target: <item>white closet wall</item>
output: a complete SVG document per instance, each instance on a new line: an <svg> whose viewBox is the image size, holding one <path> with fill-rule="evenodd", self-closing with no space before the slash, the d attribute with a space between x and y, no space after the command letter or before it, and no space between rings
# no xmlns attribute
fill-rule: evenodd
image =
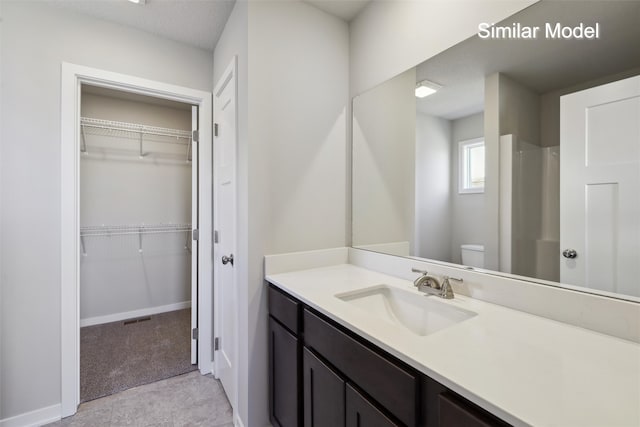
<svg viewBox="0 0 640 427"><path fill-rule="evenodd" d="M188 162L188 140L164 137L143 136L143 158L139 154L139 136L133 133L115 132L86 127L84 136L87 152L81 154L80 214L82 231L88 227L105 226L105 230L117 226L166 226L172 224L191 224L191 162ZM188 306L190 299L190 233L186 231L139 234L135 229L124 235L88 235L82 238L80 275L81 320L82 326L130 317L138 313L165 311ZM81 112L82 117L191 131L191 109L179 109L174 105L159 105L83 92Z"/></svg>

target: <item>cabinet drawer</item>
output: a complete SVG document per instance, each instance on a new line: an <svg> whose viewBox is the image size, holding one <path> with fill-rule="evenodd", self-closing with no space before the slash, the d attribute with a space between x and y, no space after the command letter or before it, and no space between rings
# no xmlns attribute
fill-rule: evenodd
<svg viewBox="0 0 640 427"><path fill-rule="evenodd" d="M314 314L304 309L304 329L305 345L314 349L346 376L402 422L409 426L415 426L417 417L417 403L418 381L414 375L378 354Z"/></svg>
<svg viewBox="0 0 640 427"><path fill-rule="evenodd" d="M299 303L287 295L270 285L269 288L269 314L279 321L296 335L299 333Z"/></svg>
<svg viewBox="0 0 640 427"><path fill-rule="evenodd" d="M469 427L506 427L510 425L470 403L461 400L452 394L448 393L439 394L438 402L439 412L439 427L456 427L460 426Z"/></svg>

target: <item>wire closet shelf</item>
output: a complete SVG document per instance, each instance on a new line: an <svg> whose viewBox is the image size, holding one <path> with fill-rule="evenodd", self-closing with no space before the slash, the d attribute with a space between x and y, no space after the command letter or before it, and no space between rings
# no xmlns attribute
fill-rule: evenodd
<svg viewBox="0 0 640 427"><path fill-rule="evenodd" d="M116 225L86 226L80 228L80 237L95 236L110 236L140 234L153 234L179 232L191 232L191 224L154 224L152 225L143 224L139 225Z"/></svg>
<svg viewBox="0 0 640 427"><path fill-rule="evenodd" d="M112 225L90 226L80 227L80 239L82 255L87 256L85 241L85 237L105 236L109 237L113 236L138 235L138 252L143 253L143 235L154 234L174 233L185 232L186 234L184 249L191 252L191 248L190 244L192 229L191 224L161 224L119 225Z"/></svg>
<svg viewBox="0 0 640 427"><path fill-rule="evenodd" d="M142 145L145 141L144 136L151 136L155 138L147 139L146 142L175 144L179 145L183 145L187 147L187 160L191 160L190 157L192 142L192 131L151 126L140 124L114 121L85 117L81 117L80 121L82 141L81 148L81 153L88 153L86 139L86 135L94 135L134 139L138 141L140 148L140 158L145 155Z"/></svg>

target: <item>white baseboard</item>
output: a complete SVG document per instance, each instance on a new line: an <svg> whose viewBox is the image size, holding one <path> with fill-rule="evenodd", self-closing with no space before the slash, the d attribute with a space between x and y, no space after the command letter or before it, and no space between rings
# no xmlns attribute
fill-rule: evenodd
<svg viewBox="0 0 640 427"><path fill-rule="evenodd" d="M61 404L57 404L51 406L39 409L12 417L0 420L0 427L25 427L40 426L61 420Z"/></svg>
<svg viewBox="0 0 640 427"><path fill-rule="evenodd" d="M191 301L185 301L183 302L160 306L141 309L132 311L116 313L107 315L87 318L80 320L80 326L82 327L114 322L139 317L183 309L191 307Z"/></svg>

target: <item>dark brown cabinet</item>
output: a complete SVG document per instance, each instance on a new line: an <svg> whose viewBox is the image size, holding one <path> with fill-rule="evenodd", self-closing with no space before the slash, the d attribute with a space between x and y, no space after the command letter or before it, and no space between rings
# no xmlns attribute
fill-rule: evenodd
<svg viewBox="0 0 640 427"><path fill-rule="evenodd" d="M272 318L269 318L269 343L270 355L269 359L270 383L270 410L272 423L278 427L297 427L300 421L299 404L299 372L297 368L300 348L297 338Z"/></svg>
<svg viewBox="0 0 640 427"><path fill-rule="evenodd" d="M400 425L393 421L381 411L370 401L356 390L351 384L347 384L346 389L346 427L396 427Z"/></svg>
<svg viewBox="0 0 640 427"><path fill-rule="evenodd" d="M485 411L456 396L449 392L446 392L439 395L438 399L439 413L439 427L506 427L508 425Z"/></svg>
<svg viewBox="0 0 640 427"><path fill-rule="evenodd" d="M304 427L337 427L344 426L345 414L345 383L339 374L334 371L305 347L303 354L303 377Z"/></svg>
<svg viewBox="0 0 640 427"><path fill-rule="evenodd" d="M418 387L417 374L403 367L337 328L330 323L308 309L304 309L304 345L313 349L337 369L353 383L363 390L406 425L415 426L417 418L417 405L416 398Z"/></svg>
<svg viewBox="0 0 640 427"><path fill-rule="evenodd" d="M308 427L386 427L398 426L419 427L503 427L509 425L470 402L349 330L341 326L277 288L269 286L270 416L275 427L303 426Z"/></svg>
<svg viewBox="0 0 640 427"><path fill-rule="evenodd" d="M269 407L272 424L276 427L296 427L302 424L302 375L301 371L302 343L298 336L300 331L300 303L286 294L271 286L269 292L269 361L270 395Z"/></svg>

